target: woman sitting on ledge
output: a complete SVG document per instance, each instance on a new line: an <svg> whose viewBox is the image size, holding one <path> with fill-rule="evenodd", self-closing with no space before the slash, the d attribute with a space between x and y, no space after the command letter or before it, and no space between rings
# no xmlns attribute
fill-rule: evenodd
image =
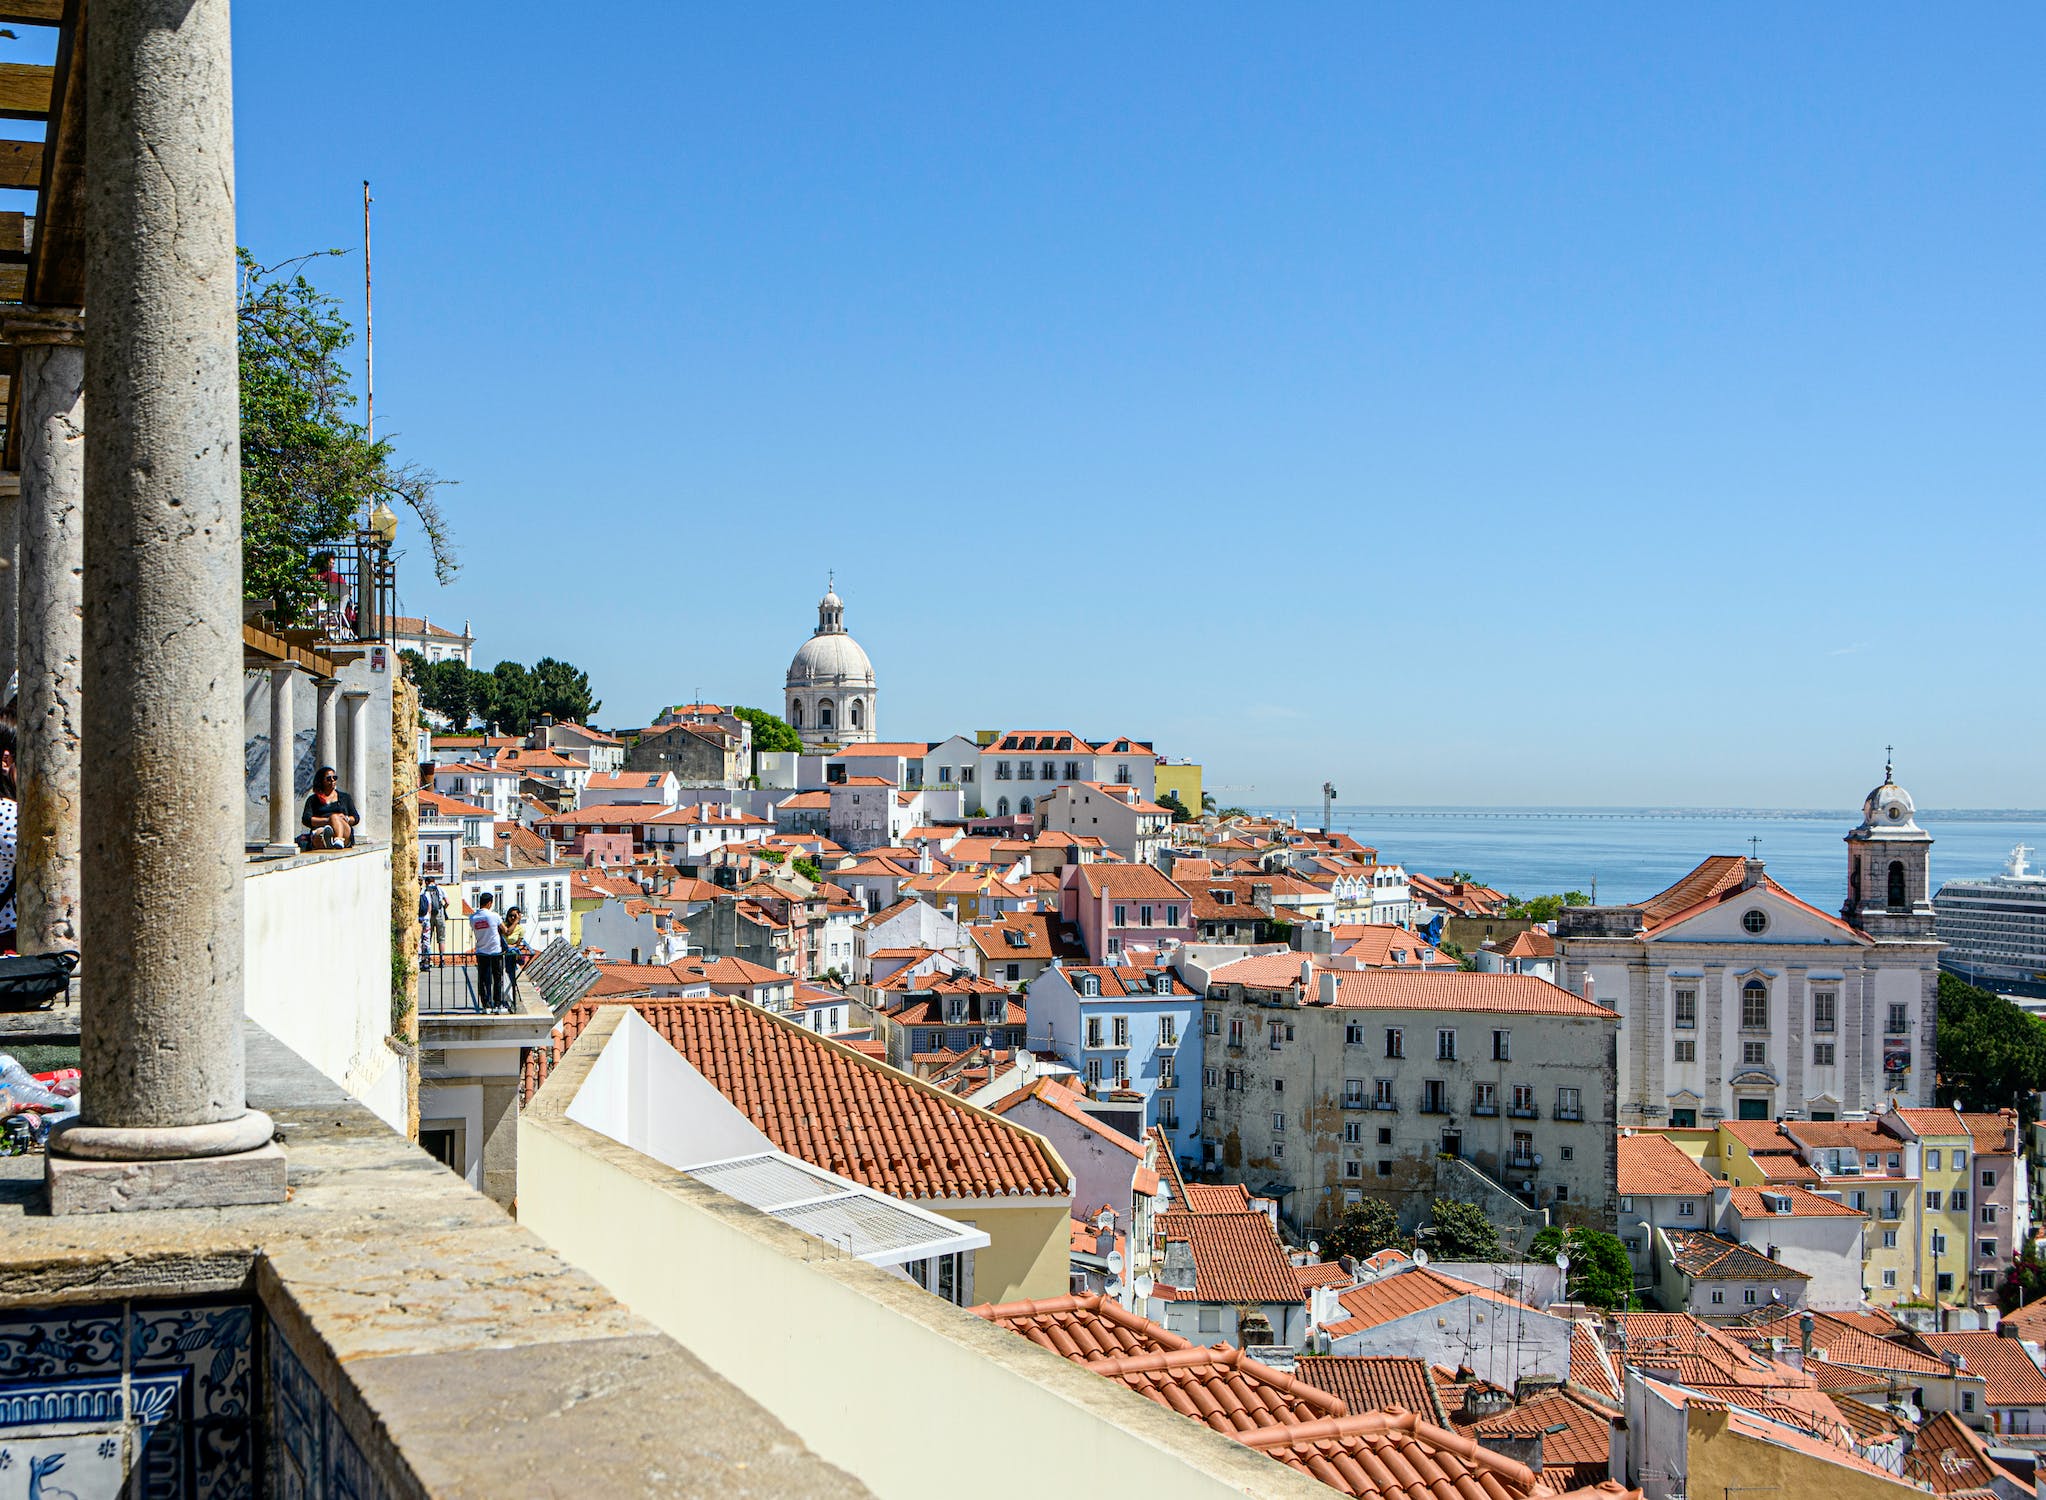
<svg viewBox="0 0 2046 1500"><path fill-rule="evenodd" d="M339 788L337 773L333 767L321 767L316 774L313 787L304 804L302 822L309 832L298 837L299 847L310 850L346 848L354 844L354 828L360 821L360 814L349 793Z"/></svg>

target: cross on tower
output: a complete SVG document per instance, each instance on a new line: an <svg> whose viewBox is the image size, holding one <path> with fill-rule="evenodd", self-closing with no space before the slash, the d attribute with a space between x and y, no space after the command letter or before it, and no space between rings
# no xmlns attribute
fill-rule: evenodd
<svg viewBox="0 0 2046 1500"><path fill-rule="evenodd" d="M1759 836L1751 836L1748 841L1751 846L1751 858L1759 858Z"/></svg>
<svg viewBox="0 0 2046 1500"><path fill-rule="evenodd" d="M1894 749L1893 745L1886 745L1885 784L1889 784L1893 779L1893 757Z"/></svg>

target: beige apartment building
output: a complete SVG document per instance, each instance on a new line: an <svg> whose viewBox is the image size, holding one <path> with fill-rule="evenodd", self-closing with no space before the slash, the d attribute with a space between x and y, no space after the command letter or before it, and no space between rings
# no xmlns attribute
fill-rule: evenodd
<svg viewBox="0 0 2046 1500"><path fill-rule="evenodd" d="M1521 1246L1547 1221L1614 1227L1617 1201L1617 1135L1614 1116L1617 1016L1531 975L1327 967L1290 952L1247 959L1214 971L1205 1004L1201 1164L1281 1202L1283 1215L1299 1233L1332 1225L1345 1207L1370 1195L1390 1202L1408 1229L1424 1224L1437 1196L1476 1202Z"/></svg>

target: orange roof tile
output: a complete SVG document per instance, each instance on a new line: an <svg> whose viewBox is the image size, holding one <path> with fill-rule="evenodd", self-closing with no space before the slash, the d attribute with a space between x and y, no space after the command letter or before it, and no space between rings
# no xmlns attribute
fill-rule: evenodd
<svg viewBox="0 0 2046 1500"><path fill-rule="evenodd" d="M1353 1284L1355 1278L1338 1263L1316 1263L1307 1265L1294 1265L1294 1272L1304 1294L1308 1289L1324 1286L1338 1288L1345 1288Z"/></svg>
<svg viewBox="0 0 2046 1500"><path fill-rule="evenodd" d="M1218 1184L1186 1183L1181 1196L1183 1211L1197 1214L1220 1213L1237 1213L1249 1211L1251 1207L1249 1189L1243 1184Z"/></svg>
<svg viewBox="0 0 2046 1500"><path fill-rule="evenodd" d="M1711 1193L1716 1180L1666 1135L1639 1133L1620 1135L1617 1144L1617 1191L1624 1196L1705 1196Z"/></svg>
<svg viewBox="0 0 2046 1500"><path fill-rule="evenodd" d="M1335 975L1337 1008L1463 1011L1557 1015L1618 1022L1617 1014L1533 975L1388 968L1347 970L1315 968L1313 996L1303 1003L1318 1003L1322 975ZM1302 956L1296 953L1280 953L1242 959L1213 971L1210 982L1259 989L1299 990Z"/></svg>
<svg viewBox="0 0 2046 1500"><path fill-rule="evenodd" d="M1187 892L1154 867L1146 864L1116 864L1095 862L1069 867L1077 872L1077 877L1091 899L1106 896L1136 900L1149 899L1186 902Z"/></svg>
<svg viewBox="0 0 2046 1500"><path fill-rule="evenodd" d="M1729 1196L1732 1206L1744 1219L1782 1216L1866 1218L1865 1214L1838 1201L1821 1195L1801 1186L1786 1184L1769 1189L1770 1198L1788 1206L1781 1209L1764 1200L1762 1189L1751 1187L1733 1187Z"/></svg>
<svg viewBox="0 0 2046 1500"><path fill-rule="evenodd" d="M1301 1293L1290 1262L1270 1219L1263 1212L1201 1213L1173 1210L1159 1216L1159 1233L1166 1242L1185 1241L1190 1245L1196 1276L1192 1300L1208 1302L1255 1303L1296 1303Z"/></svg>
<svg viewBox="0 0 2046 1500"><path fill-rule="evenodd" d="M1618 1373L1595 1331L1582 1322L1572 1324L1569 1347L1571 1383L1603 1400L1617 1402L1622 1399Z"/></svg>
<svg viewBox="0 0 2046 1500"><path fill-rule="evenodd" d="M1338 1299L1349 1317L1326 1327L1335 1338L1362 1331L1406 1315L1449 1303L1469 1295L1517 1307L1523 1305L1511 1298L1476 1285L1451 1279L1426 1268L1414 1268L1342 1293Z"/></svg>
<svg viewBox="0 0 2046 1500"><path fill-rule="evenodd" d="M2029 1488L2026 1482L1999 1466L1990 1455L1982 1438L1951 1412L1940 1412L1921 1424L1905 1457L1905 1477L1943 1496L1968 1491L1991 1491L1997 1481L2004 1481L2022 1491Z"/></svg>
<svg viewBox="0 0 2046 1500"><path fill-rule="evenodd" d="M1810 1276L1747 1247L1708 1232L1665 1229L1673 1251L1673 1263L1680 1272L1696 1280L1787 1281L1810 1281Z"/></svg>
<svg viewBox="0 0 2046 1500"><path fill-rule="evenodd" d="M1051 1078L1038 1078L1029 1087L1018 1090L987 1106L991 1113L1005 1116L1029 1099L1039 1102L1087 1130L1108 1146L1122 1150L1141 1161L1145 1153L1143 1145L1109 1126L1083 1108L1081 1093Z"/></svg>
<svg viewBox="0 0 2046 1500"><path fill-rule="evenodd" d="M1378 1500L1522 1500L1529 1495L1551 1493L1524 1465L1479 1447L1476 1441L1405 1410L1352 1414L1341 1398L1221 1345L1205 1349L1100 1297L1066 1297L975 1308L977 1315L1321 1481L1344 1494ZM1609 1493L1616 1500L1626 1492L1615 1486Z"/></svg>
<svg viewBox="0 0 2046 1500"><path fill-rule="evenodd" d="M1897 1372L1924 1377L1944 1375L1945 1369L1938 1359L1874 1334L1862 1322L1831 1313L1812 1312L1812 1348L1824 1352L1826 1364L1886 1372ZM1801 1315L1788 1314L1754 1326L1745 1336L1759 1340L1781 1338L1793 1346L1802 1339Z"/></svg>
<svg viewBox="0 0 2046 1500"><path fill-rule="evenodd" d="M1608 1478L1613 1421L1622 1413L1598 1405L1572 1392L1559 1390L1550 1394L1533 1397L1506 1411L1479 1420L1464 1430L1474 1435L1542 1437L1543 1483L1563 1489L1595 1484Z"/></svg>
<svg viewBox="0 0 2046 1500"><path fill-rule="evenodd" d="M784 1152L905 1200L1025 1196L1069 1197L1071 1178L1051 1148L1040 1137L788 1021L733 999L635 1001L641 1015ZM597 1008L585 1000L572 1007L557 1025L552 1045L528 1053L527 1081L529 1093L574 1041Z"/></svg>
<svg viewBox="0 0 2046 1500"><path fill-rule="evenodd" d="M1301 1381L1340 1399L1353 1414L1398 1407L1447 1428L1448 1420L1427 1364L1416 1357L1302 1355L1297 1358L1294 1374Z"/></svg>
<svg viewBox="0 0 2046 1500"><path fill-rule="evenodd" d="M1996 1332L1964 1332L1918 1335L1921 1342L1936 1355L1953 1354L1960 1357L1962 1372L1984 1377L1987 1403L1991 1406L2046 1407L2046 1374L2033 1362L2020 1340L2002 1337Z"/></svg>

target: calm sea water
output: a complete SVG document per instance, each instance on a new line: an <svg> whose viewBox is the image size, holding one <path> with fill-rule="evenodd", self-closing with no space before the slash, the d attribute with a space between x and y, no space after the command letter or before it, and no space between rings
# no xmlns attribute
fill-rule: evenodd
<svg viewBox="0 0 2046 1500"><path fill-rule="evenodd" d="M1750 837L1773 878L1821 909L1835 910L1846 897L1846 852L1842 837L1860 821L1857 812L1810 812L1580 809L1379 808L1337 805L1332 816L1335 827L1380 850L1381 857L1438 878L1463 869L1493 887L1521 896L1569 890L1595 891L1600 904L1640 901L1671 884L1709 854L1748 854ZM1933 835L1932 874L1935 892L1943 880L1999 873L2013 844L2023 842L2041 850L2033 868L2046 864L2046 812L1942 815L1936 811L1919 814L1920 825ZM1304 807L1256 809L1281 816L1297 813L1302 827L1319 826L1319 804Z"/></svg>

